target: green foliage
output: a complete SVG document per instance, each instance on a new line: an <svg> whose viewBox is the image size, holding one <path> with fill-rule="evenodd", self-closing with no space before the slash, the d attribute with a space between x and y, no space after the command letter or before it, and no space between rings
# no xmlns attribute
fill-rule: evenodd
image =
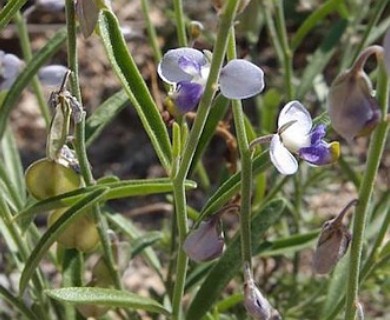
<svg viewBox="0 0 390 320"><path fill-rule="evenodd" d="M81 60L77 26L81 18L76 16L74 0L66 0L66 26L47 37L29 37L28 16L35 8L24 9L25 0L9 0L0 11L0 31L12 29L20 41L25 67L16 73L11 86L0 92L0 240L1 252L0 319L84 319L91 314L102 319L219 319L250 319L243 305L248 301L248 275L243 276L243 265L250 265L253 279L264 298L286 319L355 319L356 300L365 307L366 318L375 319L390 313L387 301L390 296L389 274L390 244L388 236L390 221L390 194L387 187L389 79L384 67L381 40L390 26L389 1L312 0L304 2L275 0L252 1L241 14L241 1L227 0L218 14L207 6L195 9L179 0L158 3L141 0L146 31L146 67L138 64L138 52L123 34L120 10L129 0L114 1L111 8L106 1L86 0L97 16L87 16L89 22L97 21L89 45L104 47L104 58L118 81L118 87L90 109L88 97L82 97L90 83L78 81L85 65L94 62ZM340 139L332 127L327 97L333 78L355 64L364 48L376 44L375 64L371 58L363 63L372 83L381 117L371 136L347 143L341 140L341 157L330 166L312 167L299 160L299 171L293 176L282 176L272 166L268 144L278 129L279 112L282 106L292 100L299 100L313 116L313 125L324 124L333 140ZM97 179L91 163L100 163L93 156L99 138L107 136L113 146L117 143L109 134L110 126L127 108L133 108L157 160L151 165L160 173L138 177L133 170L125 177L108 173ZM194 78L203 87L198 107L191 113L181 114L175 105L182 83L173 86L155 81L158 60L168 50L187 43L194 47L209 50L210 69L206 79ZM358 203L353 213L348 213L342 222L352 233L351 247L326 277L312 275L312 254L325 222L337 215L351 198L358 198ZM49 146L34 164L44 164L31 178L31 159L22 148L13 110L17 108L30 84L39 103L41 115L47 131ZM50 132L49 114L37 76L53 56L59 62L65 55L71 71L67 113L57 118L61 132ZM265 73L265 91L254 98L243 101L227 99L219 90L222 66L237 56L262 67ZM221 233L225 246L223 253L211 261L194 262L183 248L187 235L210 217L218 221L216 229L206 231ZM88 234L88 226L94 230L93 244L84 251L81 243L66 249L63 239L71 236L69 244ZM190 16L206 24L197 39L187 37ZM128 266L141 280L139 293L136 286L125 286ZM68 188L61 189L61 174L49 168L58 168L72 178ZM163 27L152 24L151 9L165 23ZM6 79L6 67L0 59L0 87ZM249 75L235 80L250 84ZM264 145L250 144L259 137ZM202 18L214 16L216 24ZM36 38L43 44L36 50ZM112 171L109 162L105 172Z"/></svg>

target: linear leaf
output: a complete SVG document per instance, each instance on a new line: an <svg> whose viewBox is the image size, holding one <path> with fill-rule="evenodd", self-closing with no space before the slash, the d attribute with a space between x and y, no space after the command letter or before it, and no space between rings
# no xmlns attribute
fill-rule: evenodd
<svg viewBox="0 0 390 320"><path fill-rule="evenodd" d="M12 0L7 2L5 6L0 12L0 30L1 30L12 20L15 15L27 1L28 0Z"/></svg>
<svg viewBox="0 0 390 320"><path fill-rule="evenodd" d="M8 290L1 285L0 286L0 296L22 314L25 318L25 319L34 320L38 320L39 318L31 311L29 307L28 307L23 303L22 299L20 299L11 294Z"/></svg>
<svg viewBox="0 0 390 320"><path fill-rule="evenodd" d="M125 107L129 100L124 90L119 91L110 97L100 105L86 121L86 145L90 146L93 142L99 135L102 131L114 118Z"/></svg>
<svg viewBox="0 0 390 320"><path fill-rule="evenodd" d="M45 293L50 297L57 300L75 305L86 304L95 304L105 306L134 309L139 309L151 312L164 314L166 316L170 316L170 311L169 311L156 301L149 298L140 296L130 292L122 291L113 289L90 287L69 287L65 288L55 289L49 290L45 290Z"/></svg>
<svg viewBox="0 0 390 320"><path fill-rule="evenodd" d="M30 82L38 71L55 52L57 52L65 41L67 36L66 28L63 28L58 31L47 43L44 47L35 54L30 62L26 66L17 78L12 86L9 90L0 108L1 111L0 116L0 138L2 138L5 130L8 117L12 109L16 102L20 97L22 91Z"/></svg>
<svg viewBox="0 0 390 320"><path fill-rule="evenodd" d="M99 201L108 190L108 188L102 187L87 195L70 208L51 226L48 229L43 235L37 244L26 262L24 270L22 272L19 285L20 294L23 294L30 279L42 258L46 254L50 247L56 240L63 230L77 218L81 214L85 212L85 209Z"/></svg>
<svg viewBox="0 0 390 320"><path fill-rule="evenodd" d="M130 100L135 108L159 158L164 168L169 171L171 163L171 146L168 132L157 107L151 96L149 91L132 57L127 48L118 20L112 12L106 10L102 10L99 17L99 29L102 41L105 47L110 62Z"/></svg>
<svg viewBox="0 0 390 320"><path fill-rule="evenodd" d="M189 308L186 319L190 320L201 319L210 309L216 301L222 291L230 281L242 268L240 248L240 238L238 234L232 241L223 255L213 267L194 298ZM281 199L277 199L272 201L260 211L255 213L252 218L251 229L252 251L256 252L262 240L262 236L267 229L279 220L285 206L285 202Z"/></svg>

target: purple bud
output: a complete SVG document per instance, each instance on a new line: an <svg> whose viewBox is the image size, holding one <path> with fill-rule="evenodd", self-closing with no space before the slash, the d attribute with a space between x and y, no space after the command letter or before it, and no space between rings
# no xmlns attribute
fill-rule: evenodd
<svg viewBox="0 0 390 320"><path fill-rule="evenodd" d="M377 100L372 95L372 88L370 80L363 69L366 59L372 54L382 51L381 47L377 46L372 46L363 51L352 68L339 75L332 84L328 96L328 110L332 125L335 131L348 141L352 142L356 137L368 135L375 127L378 123L380 118L380 111Z"/></svg>
<svg viewBox="0 0 390 320"><path fill-rule="evenodd" d="M185 251L189 258L195 261L200 262L212 260L220 256L224 249L224 239L223 234L221 231L221 220L217 214L206 220L201 222L198 228L190 233L187 237L183 245L183 250Z"/></svg>
<svg viewBox="0 0 390 320"><path fill-rule="evenodd" d="M244 266L244 276L245 280L244 287L244 305L249 315L258 320L281 320L281 317L277 310L273 308L266 298L262 294L255 284L250 267L248 262Z"/></svg>
<svg viewBox="0 0 390 320"><path fill-rule="evenodd" d="M344 216L351 207L357 203L357 200L353 200L347 204L347 206L341 211L337 217L324 223L317 245L313 260L313 268L316 273L321 274L326 274L330 272L337 263L345 254L349 246L352 236L346 227L341 223Z"/></svg>

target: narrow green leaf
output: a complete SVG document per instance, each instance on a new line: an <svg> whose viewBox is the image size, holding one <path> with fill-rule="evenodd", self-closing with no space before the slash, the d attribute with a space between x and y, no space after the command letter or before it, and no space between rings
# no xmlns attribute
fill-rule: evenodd
<svg viewBox="0 0 390 320"><path fill-rule="evenodd" d="M201 319L214 304L225 287L231 280L242 268L240 248L240 238L238 234L232 241L223 255L213 267L200 288L193 300L186 315L186 319L191 320ZM267 229L279 220L285 206L285 202L281 199L277 199L272 201L263 209L253 215L251 226L251 231L252 251L257 252L262 240L262 236Z"/></svg>
<svg viewBox="0 0 390 320"><path fill-rule="evenodd" d="M313 243L317 238L319 234L319 229L305 234L299 234L266 243L267 249L262 251L262 256L271 256L280 255L291 254L313 245Z"/></svg>
<svg viewBox="0 0 390 320"><path fill-rule="evenodd" d="M129 100L124 90L119 91L110 97L100 105L86 121L86 147L90 146L108 124L118 115L121 110L125 108Z"/></svg>
<svg viewBox="0 0 390 320"><path fill-rule="evenodd" d="M70 303L75 305L86 304L95 304L105 306L133 309L138 309L156 313L160 313L166 316L170 316L170 311L154 300L134 294L134 293L112 289L91 287L70 287L58 289L45 290L45 293L52 298L66 303Z"/></svg>
<svg viewBox="0 0 390 320"><path fill-rule="evenodd" d="M7 2L5 6L0 12L0 30L1 30L13 19L15 15L22 7L27 1L28 0L11 0Z"/></svg>
<svg viewBox="0 0 390 320"><path fill-rule="evenodd" d="M108 214L107 218L110 224L122 231L125 236L126 236L131 240L138 239L136 238L142 237L142 234L132 222L124 217L120 214ZM155 252L151 247L147 247L142 251L142 255L143 255L150 266L162 277L161 270L161 266L160 261Z"/></svg>
<svg viewBox="0 0 390 320"><path fill-rule="evenodd" d="M11 182L16 194L18 198L18 203L22 204L26 201L25 182L23 168L19 152L13 135L10 129L7 128L3 137L1 141L1 145L2 155L4 163L4 167ZM21 207L17 208L21 210Z"/></svg>
<svg viewBox="0 0 390 320"><path fill-rule="evenodd" d="M315 52L311 58L301 77L301 82L297 90L297 98L302 99L307 92L313 85L314 80L317 75L321 74L324 69L332 57L334 53L337 48L337 44L343 35L346 28L348 24L347 20L343 19L335 23L324 40L320 46Z"/></svg>
<svg viewBox="0 0 390 320"><path fill-rule="evenodd" d="M152 245L156 242L161 240L163 237L163 233L158 231L153 231L145 234L135 239L132 243L131 254L132 258L139 254L148 247Z"/></svg>
<svg viewBox="0 0 390 320"><path fill-rule="evenodd" d="M221 185L209 199L203 208L199 217L199 221L203 219L207 216L215 212L231 199L240 189L241 179L240 172L238 172L233 175ZM261 154L255 157L253 161L253 171L254 175L264 172L270 164L269 158L268 151L266 151Z"/></svg>
<svg viewBox="0 0 390 320"><path fill-rule="evenodd" d="M66 39L67 35L66 29L64 28L58 31L47 43L42 49L35 54L29 64L26 65L25 69L21 72L8 92L0 108L0 139L3 135L6 127L7 120L12 108L20 97L23 90L30 82L38 71L40 67L42 67L53 54L58 51Z"/></svg>
<svg viewBox="0 0 390 320"><path fill-rule="evenodd" d="M107 200L116 199L139 195L155 194L160 193L164 193L173 191L173 187L172 183L170 179L164 178L158 179L132 180L122 181L105 184L103 184L111 189L107 194L104 199ZM185 187L188 189L196 188L196 182L188 180L185 183Z"/></svg>
<svg viewBox="0 0 390 320"><path fill-rule="evenodd" d="M344 1L336 0L329 0L324 3L316 10L312 12L300 26L298 30L295 33L293 39L292 37L291 46L292 50L295 51L305 37L314 27L318 26L319 22L323 20L326 16L335 11L336 11L340 8Z"/></svg>
<svg viewBox="0 0 390 320"><path fill-rule="evenodd" d="M230 101L223 96L222 95L218 95L214 102L214 103L211 109L200 138L198 142L191 166L191 171L193 170L209 144L212 138L214 137L215 131L219 121L224 117L229 107Z"/></svg>
<svg viewBox="0 0 390 320"><path fill-rule="evenodd" d="M60 208L71 206L81 199L86 195L99 189L103 186L108 188L110 190L104 195L103 200L108 200L143 195L156 194L170 192L173 190L172 182L167 178L161 178L159 179L125 180L121 181L114 181L110 180L106 183L102 183L98 185L79 189L37 202L24 210L15 216L15 220L20 220L23 225L25 220L30 221L32 215ZM196 183L192 181L188 180L185 183L186 188L191 189L196 187ZM24 226L24 230L28 226Z"/></svg>
<svg viewBox="0 0 390 320"><path fill-rule="evenodd" d="M159 158L164 168L169 171L171 164L171 146L168 132L157 107L130 53L129 52L117 19L113 13L106 10L101 10L99 17L99 31L109 59L120 81L130 100L135 108Z"/></svg>
<svg viewBox="0 0 390 320"><path fill-rule="evenodd" d="M34 320L38 320L39 318L31 311L29 307L28 307L23 303L22 299L20 299L11 294L8 290L1 285L0 286L0 296L17 310L23 315L25 319Z"/></svg>
<svg viewBox="0 0 390 320"><path fill-rule="evenodd" d="M26 262L24 270L22 272L19 285L20 293L22 296L30 279L44 255L46 254L50 247L56 240L63 230L77 218L81 214L85 212L85 209L98 202L109 189L102 187L87 195L66 211L43 235L28 258Z"/></svg>

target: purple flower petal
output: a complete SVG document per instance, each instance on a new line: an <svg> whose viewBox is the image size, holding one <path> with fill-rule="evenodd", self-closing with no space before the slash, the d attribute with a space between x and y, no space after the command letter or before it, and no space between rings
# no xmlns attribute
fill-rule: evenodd
<svg viewBox="0 0 390 320"><path fill-rule="evenodd" d="M184 58L185 59L191 61L199 66L206 65L207 61L204 55L201 51L195 49L189 48L179 48L170 50L165 54L162 60L159 64L157 70L159 75L164 81L168 83L173 84L183 81L190 81L194 76L184 71L179 64L179 60Z"/></svg>
<svg viewBox="0 0 390 320"><path fill-rule="evenodd" d="M294 174L298 170L298 165L297 161L293 155L289 151L281 142L278 134L274 134L270 144L270 157L272 162L279 172L286 175Z"/></svg>
<svg viewBox="0 0 390 320"><path fill-rule="evenodd" d="M221 91L224 96L230 99L243 99L251 97L261 92L264 88L264 73L262 69L248 61L240 59L236 59L230 61L226 66L222 68L219 82Z"/></svg>
<svg viewBox="0 0 390 320"><path fill-rule="evenodd" d="M49 65L51 66L46 66L41 68L39 71L39 78L43 85L48 86L53 86L57 87L60 86L68 70L69 69L64 66L60 65Z"/></svg>
<svg viewBox="0 0 390 320"><path fill-rule="evenodd" d="M320 125L315 126L312 130L310 134L311 136L311 145L315 145L321 141L325 136L326 132L326 127L324 124L320 124Z"/></svg>
<svg viewBox="0 0 390 320"><path fill-rule="evenodd" d="M200 75L201 66L195 61L192 60L185 56L179 57L178 64L181 70L188 74L193 76Z"/></svg>
<svg viewBox="0 0 390 320"><path fill-rule="evenodd" d="M204 88L203 86L197 83L192 82L188 81L183 81L178 83L177 90L176 103L180 111L183 113L189 112L197 106L203 94Z"/></svg>
<svg viewBox="0 0 390 320"><path fill-rule="evenodd" d="M319 166L324 165L330 163L332 158L331 155L328 145L324 142L309 147L301 148L299 151L299 157L309 163L313 165Z"/></svg>
<svg viewBox="0 0 390 320"><path fill-rule="evenodd" d="M15 80L19 74L24 64L23 60L21 60L16 56L12 54L7 54L0 50L0 90L5 90L10 88Z"/></svg>

